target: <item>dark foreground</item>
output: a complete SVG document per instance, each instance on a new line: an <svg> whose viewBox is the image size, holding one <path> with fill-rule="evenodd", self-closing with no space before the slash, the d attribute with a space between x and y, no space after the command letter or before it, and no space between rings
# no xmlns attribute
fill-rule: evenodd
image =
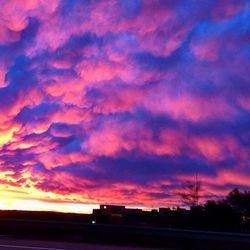
<svg viewBox="0 0 250 250"><path fill-rule="evenodd" d="M28 240L12 239L8 239L4 238L6 239L0 239L0 249L3 250L11 250L15 249L26 250L94 250L98 249L103 250L145 250L145 248L132 247L126 246L101 245L96 244L80 243L58 242L48 241Z"/></svg>
<svg viewBox="0 0 250 250"><path fill-rule="evenodd" d="M31 220L9 219L0 219L0 233L9 239L13 239L14 245L12 246L11 240L2 239L0 243L0 249L41 249L39 250L61 249L131 249L128 247L156 249L158 248L169 249L197 249L208 250L224 249L231 250L235 249L239 250L250 249L250 234L222 233L198 231L179 230L159 228L130 226L94 224L85 223L52 221ZM40 240L39 244L29 246L31 240ZM52 243L56 241L61 243ZM54 247L50 244L56 244ZM118 246L112 248L111 246Z"/></svg>

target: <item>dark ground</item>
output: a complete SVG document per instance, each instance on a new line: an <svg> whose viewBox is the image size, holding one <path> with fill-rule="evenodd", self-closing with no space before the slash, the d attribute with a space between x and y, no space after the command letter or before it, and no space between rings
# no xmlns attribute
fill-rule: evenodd
<svg viewBox="0 0 250 250"><path fill-rule="evenodd" d="M47 245L54 244L55 241L59 242L54 249L73 249L80 250L79 246L87 246L82 249L103 249L119 249L118 247L112 248L109 246L120 246L120 249L128 249L131 247L155 249L159 248L168 249L197 249L208 250L224 249L231 250L235 249L239 250L250 249L250 235L246 234L211 232L189 230L169 229L150 227L94 224L78 222L53 221L14 219L6 219L0 219L0 234L7 235L8 239L14 239L15 248L23 249L20 240L25 240L23 244L27 244L33 240L39 240L40 242L37 248L25 248L28 249L35 249L46 250ZM11 249L4 245L11 245L9 241L2 241L7 243L0 245L0 249ZM69 246L68 243L81 244ZM96 246L98 248L90 248ZM48 250L52 247L47 247Z"/></svg>
<svg viewBox="0 0 250 250"><path fill-rule="evenodd" d="M15 249L26 250L94 250L98 249L103 250L145 250L145 248L131 247L127 246L123 246L101 245L97 244L79 243L59 242L49 241L29 240L25 240L10 238L3 237L0 241L0 249L3 250L11 250Z"/></svg>

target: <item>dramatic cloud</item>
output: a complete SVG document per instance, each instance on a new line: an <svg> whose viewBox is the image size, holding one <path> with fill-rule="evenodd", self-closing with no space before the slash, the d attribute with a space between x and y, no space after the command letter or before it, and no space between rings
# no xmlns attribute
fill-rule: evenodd
<svg viewBox="0 0 250 250"><path fill-rule="evenodd" d="M0 185L4 192L0 204L0 208L35 209L48 209L68 211L85 211L100 203L115 203L145 207L171 206L180 204L179 197L183 183L193 180L197 172L203 184L203 199L220 197L234 187L250 188L250 82L249 78L250 64L250 5L248 0L229 0L225 1L211 0L198 1L134 0L109 0L105 1L85 0L2 0L0 14Z"/></svg>

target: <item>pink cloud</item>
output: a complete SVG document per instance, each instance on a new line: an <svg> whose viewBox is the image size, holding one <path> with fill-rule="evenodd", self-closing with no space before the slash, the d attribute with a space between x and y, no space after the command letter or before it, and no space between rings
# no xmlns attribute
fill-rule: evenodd
<svg viewBox="0 0 250 250"><path fill-rule="evenodd" d="M163 88L158 88L160 89L155 89L155 91L149 94L144 100L144 106L151 111L155 113L163 114L167 114L171 115L174 119L184 119L190 120L196 122L212 118L222 118L226 119L230 118L234 114L236 114L236 112L232 106L227 101L222 98L214 96L212 97L202 97L193 95L189 93L180 93L175 94L175 92L172 93L171 92L171 89ZM171 94L169 95L169 91Z"/></svg>
<svg viewBox="0 0 250 250"><path fill-rule="evenodd" d="M132 142L128 140L124 140L124 134L131 131L129 124L124 125L111 122L107 122L100 130L97 130L91 133L87 141L82 144L82 147L85 152L87 150L90 154L95 155L113 156L118 154L122 150L130 150L134 147L133 142Z"/></svg>
<svg viewBox="0 0 250 250"><path fill-rule="evenodd" d="M232 17L237 14L242 10L244 5L243 1L233 0L229 0L223 3L219 1L216 2L214 10L212 14L212 17L217 21L223 21Z"/></svg>
<svg viewBox="0 0 250 250"><path fill-rule="evenodd" d="M213 38L214 39L207 40L193 41L191 44L191 49L193 53L198 60L205 61L215 61L217 60L219 56L218 54L220 49L222 45L220 40Z"/></svg>
<svg viewBox="0 0 250 250"><path fill-rule="evenodd" d="M39 154L38 158L41 163L48 169L51 170L59 166L64 166L69 165L73 163L78 163L85 164L91 162L92 158L88 155L84 155L83 153L74 152L65 154L66 153L60 152L52 152L46 153L48 152L44 152L40 154Z"/></svg>

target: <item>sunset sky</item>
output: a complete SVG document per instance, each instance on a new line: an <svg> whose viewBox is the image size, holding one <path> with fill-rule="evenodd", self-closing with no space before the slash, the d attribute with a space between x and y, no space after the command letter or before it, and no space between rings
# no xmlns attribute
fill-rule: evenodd
<svg viewBox="0 0 250 250"><path fill-rule="evenodd" d="M202 199L220 198L233 188L250 189L250 0L43 0L0 0L0 199L0 209L50 210L80 212L89 212L100 203L122 204L147 208L180 205L180 193L185 182L193 180L196 172L202 182Z"/></svg>

